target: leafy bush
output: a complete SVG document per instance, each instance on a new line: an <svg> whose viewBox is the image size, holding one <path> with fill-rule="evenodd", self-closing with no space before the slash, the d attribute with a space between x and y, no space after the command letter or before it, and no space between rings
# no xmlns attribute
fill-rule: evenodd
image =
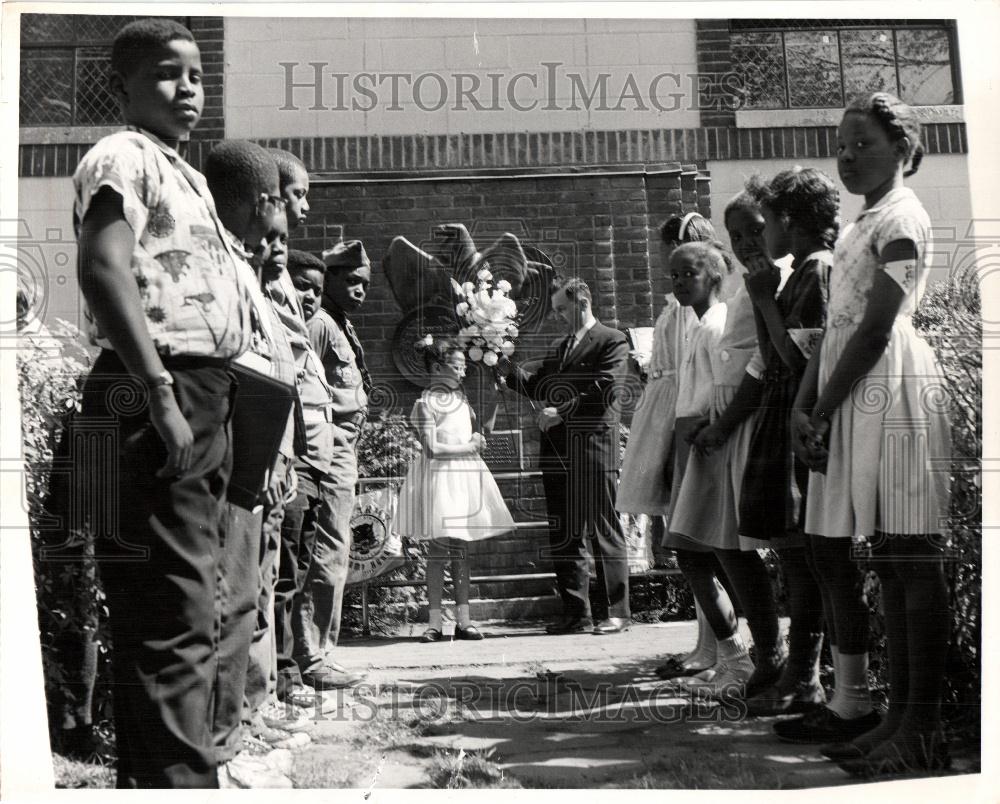
<svg viewBox="0 0 1000 804"><path fill-rule="evenodd" d="M58 487L67 476L51 471L69 418L79 407L81 382L90 367L90 355L81 347L78 329L61 320L51 333L43 330L20 337L17 364L20 396L25 489L32 548L45 687L53 736L58 738L60 727L78 725L93 713L99 732L110 732L110 657L103 596L96 574L92 543L81 533L70 533L65 526L65 488ZM95 675L94 702L90 706L90 689Z"/></svg>

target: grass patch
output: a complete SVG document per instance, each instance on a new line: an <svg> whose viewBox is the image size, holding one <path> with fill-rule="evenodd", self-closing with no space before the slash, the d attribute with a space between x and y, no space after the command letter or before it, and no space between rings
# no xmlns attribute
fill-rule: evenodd
<svg viewBox="0 0 1000 804"><path fill-rule="evenodd" d="M90 763L73 760L59 755L52 755L53 767L56 788L71 789L110 789L115 787L116 776L113 766L96 763Z"/></svg>
<svg viewBox="0 0 1000 804"><path fill-rule="evenodd" d="M706 763L704 758L658 760L647 773L634 776L629 780L613 783L607 787L635 789L784 789L785 785L776 771L753 764L746 758L739 756L732 756L719 763Z"/></svg>
<svg viewBox="0 0 1000 804"><path fill-rule="evenodd" d="M481 752L460 750L456 752L439 751L434 754L427 770L430 787L437 789L521 789L522 785L516 780L506 775L493 759L494 753L493 749Z"/></svg>

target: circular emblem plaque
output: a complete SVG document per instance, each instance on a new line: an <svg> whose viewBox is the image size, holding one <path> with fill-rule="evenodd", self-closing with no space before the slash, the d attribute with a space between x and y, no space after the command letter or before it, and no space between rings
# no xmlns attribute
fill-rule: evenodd
<svg viewBox="0 0 1000 804"><path fill-rule="evenodd" d="M352 539L347 582L354 583L369 580L393 569L404 562L398 538L392 537L388 525L391 514L378 502L369 500L362 506L357 507L351 520Z"/></svg>

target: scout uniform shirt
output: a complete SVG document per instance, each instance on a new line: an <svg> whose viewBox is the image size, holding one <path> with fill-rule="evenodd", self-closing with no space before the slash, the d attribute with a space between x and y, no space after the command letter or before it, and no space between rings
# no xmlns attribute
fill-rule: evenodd
<svg viewBox="0 0 1000 804"><path fill-rule="evenodd" d="M320 309L308 323L310 338L323 364L327 381L333 390L333 413L334 421L362 417L367 410L369 386L366 380L366 372L347 333L350 324L344 316L340 322L326 310Z"/></svg>

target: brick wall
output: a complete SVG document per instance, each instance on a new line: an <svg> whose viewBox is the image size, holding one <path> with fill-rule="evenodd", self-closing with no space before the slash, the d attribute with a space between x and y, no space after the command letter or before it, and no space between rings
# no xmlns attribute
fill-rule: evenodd
<svg viewBox="0 0 1000 804"><path fill-rule="evenodd" d="M733 71L730 47L730 28L728 19L714 19L710 20L696 20L696 47L698 74L713 77L712 85L719 86L721 77ZM735 127L735 112L727 108L718 96L707 93L700 93L697 101L701 116L702 125L712 127Z"/></svg>
<svg viewBox="0 0 1000 804"><path fill-rule="evenodd" d="M203 81L205 96L205 103L202 117L198 126L191 135L193 140L217 140L225 138L225 130L224 23L223 17L209 17L191 17L190 28L199 46L203 70Z"/></svg>

